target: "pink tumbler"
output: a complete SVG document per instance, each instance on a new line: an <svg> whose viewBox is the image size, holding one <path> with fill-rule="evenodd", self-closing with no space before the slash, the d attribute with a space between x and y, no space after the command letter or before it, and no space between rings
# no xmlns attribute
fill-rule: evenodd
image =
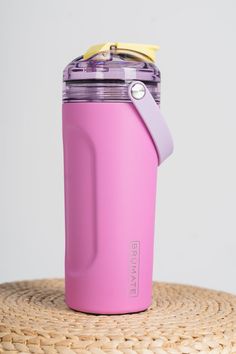
<svg viewBox="0 0 236 354"><path fill-rule="evenodd" d="M155 46L119 43L107 43L92 47L82 56L71 62L64 71L63 116L64 167L65 185L65 213L66 235L65 268L65 281L66 303L72 309L89 313L102 314L116 314L138 312L146 309L150 306L152 298L152 278L157 166L172 153L173 147L171 136L159 109L160 97L160 73L154 63Z"/></svg>

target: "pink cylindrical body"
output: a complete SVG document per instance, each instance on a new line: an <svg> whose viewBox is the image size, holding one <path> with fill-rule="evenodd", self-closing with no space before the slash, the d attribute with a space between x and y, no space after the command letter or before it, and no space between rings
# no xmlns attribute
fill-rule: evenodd
<svg viewBox="0 0 236 354"><path fill-rule="evenodd" d="M132 103L82 102L63 104L63 132L64 154L65 192L66 237L65 273L66 287L66 303L73 309L90 313L114 314L135 312L147 309L151 303L152 291L153 248L154 236L156 183L158 161L156 150L148 132L141 118Z"/></svg>

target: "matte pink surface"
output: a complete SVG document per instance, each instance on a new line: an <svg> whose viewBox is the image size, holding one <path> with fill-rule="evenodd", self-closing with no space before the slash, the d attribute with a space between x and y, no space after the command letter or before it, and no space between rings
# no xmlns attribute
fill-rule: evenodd
<svg viewBox="0 0 236 354"><path fill-rule="evenodd" d="M65 186L66 238L65 275L66 283L66 301L69 307L85 312L109 314L134 312L144 310L151 304L152 288L153 249L155 214L156 177L158 164L156 151L152 140L142 120L132 103L83 103L63 103L63 130L64 152ZM132 246L139 245L137 252L133 253Z"/></svg>

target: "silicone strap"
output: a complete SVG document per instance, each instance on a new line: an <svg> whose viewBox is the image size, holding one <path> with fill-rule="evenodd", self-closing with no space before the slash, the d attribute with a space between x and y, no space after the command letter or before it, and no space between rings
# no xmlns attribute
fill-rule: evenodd
<svg viewBox="0 0 236 354"><path fill-rule="evenodd" d="M172 137L164 118L161 113L158 105L155 101L150 92L143 82L137 81L133 81L128 88L128 93L130 98L136 109L140 115L144 123L150 134L155 146L158 156L158 166L173 153L173 142ZM132 90L136 84L142 85L143 89L143 97L139 98L135 98Z"/></svg>

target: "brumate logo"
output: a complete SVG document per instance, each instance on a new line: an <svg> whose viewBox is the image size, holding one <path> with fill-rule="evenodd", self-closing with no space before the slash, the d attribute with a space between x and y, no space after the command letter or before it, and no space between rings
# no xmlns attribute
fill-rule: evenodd
<svg viewBox="0 0 236 354"><path fill-rule="evenodd" d="M134 297L138 296L139 286L139 268L140 248L140 242L138 241L132 241L130 242L129 261L129 295L133 297Z"/></svg>

